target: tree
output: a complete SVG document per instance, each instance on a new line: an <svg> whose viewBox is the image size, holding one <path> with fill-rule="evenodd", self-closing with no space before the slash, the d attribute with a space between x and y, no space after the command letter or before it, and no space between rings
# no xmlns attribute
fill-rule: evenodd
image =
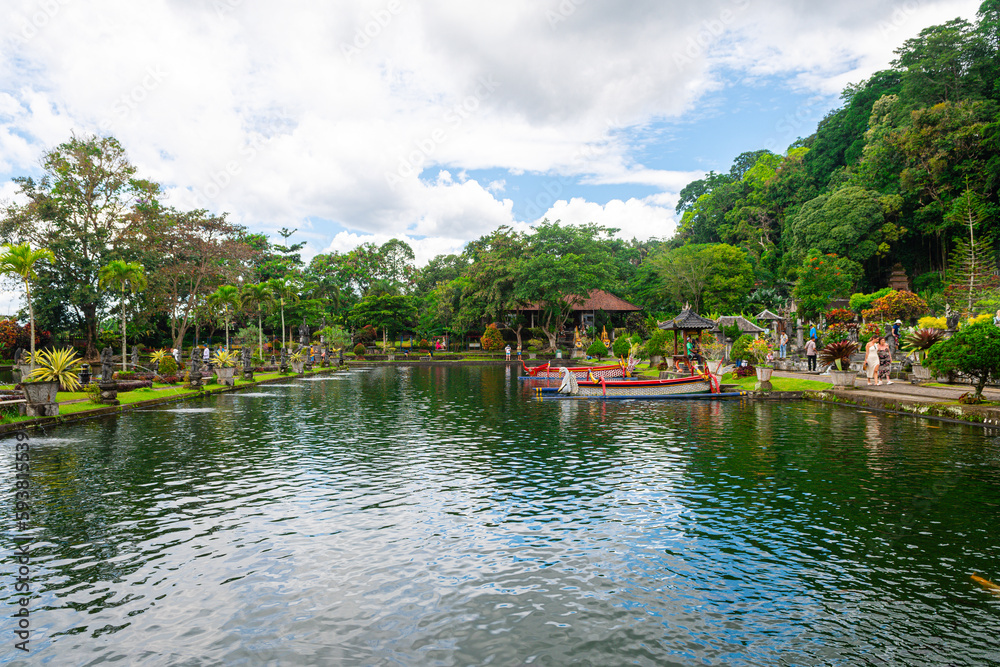
<svg viewBox="0 0 1000 667"><path fill-rule="evenodd" d="M241 304L245 307L257 311L258 319L258 355L263 360L262 328L262 314L265 307L275 304L275 300L269 283L259 283L255 284L244 284L241 298Z"/></svg>
<svg viewBox="0 0 1000 667"><path fill-rule="evenodd" d="M1000 329L989 322L979 322L961 329L949 338L934 345L929 350L925 363L937 373L941 374L958 371L971 377L976 383L975 397L979 398L986 383L992 377L996 379L1000 378Z"/></svg>
<svg viewBox="0 0 1000 667"><path fill-rule="evenodd" d="M482 349L486 351L497 351L504 347L504 340L502 335L495 324L489 324L486 328L481 338Z"/></svg>
<svg viewBox="0 0 1000 667"><path fill-rule="evenodd" d="M821 195L803 205L799 213L790 220L790 226L794 236L796 246L803 254L810 249L816 249L824 253L833 253L862 263L873 257L877 252L880 239L876 236L884 222L884 210L878 192L855 186L848 186L836 190L832 193Z"/></svg>
<svg viewBox="0 0 1000 667"><path fill-rule="evenodd" d="M469 264L465 274L469 288L463 292L462 312L468 320L483 318L499 323L515 333L517 345L521 345L521 333L525 323L524 318L512 314L526 306L528 302L518 289L518 282L528 250L526 237L506 226L502 226L490 234L469 243L465 253ZM467 322L463 326L473 323Z"/></svg>
<svg viewBox="0 0 1000 667"><path fill-rule="evenodd" d="M863 316L870 321L886 321L900 319L905 321L913 319L927 313L929 309L926 301L916 294L905 290L891 291L875 301L871 310L862 311Z"/></svg>
<svg viewBox="0 0 1000 667"><path fill-rule="evenodd" d="M235 311L240 305L239 289L232 285L222 285L208 297L206 306L216 311L221 310L225 325L226 337L226 348L229 349L229 324L232 316Z"/></svg>
<svg viewBox="0 0 1000 667"><path fill-rule="evenodd" d="M816 321L827 308L831 299L849 295L862 273L861 265L847 258L839 257L835 254L824 254L816 250L811 250L799 270L799 275L793 292L798 304L798 316L806 321Z"/></svg>
<svg viewBox="0 0 1000 667"><path fill-rule="evenodd" d="M253 239L242 226L228 222L225 215L216 216L203 209L185 212L170 208L154 211L130 232L135 245L148 249L143 258L149 283L145 296L153 308L167 316L174 348L182 348L185 335L209 295L222 284L234 284L248 275L252 264L261 254L253 245Z"/></svg>
<svg viewBox="0 0 1000 667"><path fill-rule="evenodd" d="M923 29L916 38L907 39L895 52L898 57L891 64L902 71L903 88L908 98L922 107L953 100L961 99L967 74L970 68L972 51L972 27L965 19L957 18L943 24Z"/></svg>
<svg viewBox="0 0 1000 667"><path fill-rule="evenodd" d="M615 231L598 225L565 226L545 220L536 227L534 233L527 237L524 261L518 264L517 272L512 276L515 286L510 298L518 302L538 304L540 311L540 325L552 349L556 347L558 335L575 306L583 302L592 290L608 283L613 278L609 267L612 263L608 249L602 242Z"/></svg>
<svg viewBox="0 0 1000 667"><path fill-rule="evenodd" d="M273 296L278 299L281 316L282 345L283 350L286 346L285 337L286 330L285 323L285 310L286 304L298 302L299 298L295 284L284 278L275 278L268 281L268 284Z"/></svg>
<svg viewBox="0 0 1000 667"><path fill-rule="evenodd" d="M664 252L653 260L663 279L667 292L678 306L687 303L697 312L704 308L710 310L731 311L747 297L753 285L753 270L744 251L728 244L709 244L705 245L688 245Z"/></svg>
<svg viewBox="0 0 1000 667"><path fill-rule="evenodd" d="M52 263L56 262L52 252L46 249L32 250L27 243L21 245L5 244L5 252L0 257L0 273L13 273L18 275L24 283L26 291L26 298L29 311L30 335L31 371L35 370L35 321L31 290L31 282L38 278L34 268L40 260L45 259Z"/></svg>
<svg viewBox="0 0 1000 667"><path fill-rule="evenodd" d="M42 163L45 175L38 183L30 178L17 178L19 193L28 203L10 207L0 227L0 236L50 249L56 259L39 276L38 295L46 304L61 304L75 310L77 320L86 331L88 358L96 357L96 335L104 300L98 285L98 271L112 259L130 259L140 251L128 234L146 213L158 207L159 185L136 178L136 169L129 161L122 146L114 138L93 136L81 139L75 136L43 156Z"/></svg>
<svg viewBox="0 0 1000 667"><path fill-rule="evenodd" d="M122 344L122 372L127 371L126 340L126 311L125 292L127 287L133 295L147 288L147 282L143 266L135 262L127 262L120 260L113 260L99 270L99 288L120 288L120 299L119 306L121 310Z"/></svg>
<svg viewBox="0 0 1000 667"><path fill-rule="evenodd" d="M380 294L367 296L352 308L350 316L356 327L370 325L383 331L383 339L394 337L395 333L411 327L416 317L417 310L412 297L405 295Z"/></svg>
<svg viewBox="0 0 1000 667"><path fill-rule="evenodd" d="M987 218L985 201L967 188L964 194L956 200L949 215L949 219L958 222L967 228L968 242L963 239L958 240L952 253L951 266L948 276L950 284L946 290L946 297L950 300L961 300L965 302L965 313L973 313L973 304L992 293L997 287L997 265L990 238L980 235L977 239L975 229Z"/></svg>

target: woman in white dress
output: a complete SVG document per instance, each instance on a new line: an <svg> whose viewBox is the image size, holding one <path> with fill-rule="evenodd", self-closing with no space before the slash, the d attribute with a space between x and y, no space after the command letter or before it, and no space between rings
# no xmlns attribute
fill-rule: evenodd
<svg viewBox="0 0 1000 667"><path fill-rule="evenodd" d="M867 376L867 383L869 386L873 384L873 380L877 380L879 368L878 345L877 346L878 338L874 337L867 343L864 364Z"/></svg>

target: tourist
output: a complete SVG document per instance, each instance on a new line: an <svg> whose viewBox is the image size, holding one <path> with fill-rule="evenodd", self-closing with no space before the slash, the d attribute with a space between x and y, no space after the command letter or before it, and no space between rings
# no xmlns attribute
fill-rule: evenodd
<svg viewBox="0 0 1000 667"><path fill-rule="evenodd" d="M179 368L180 362L180 351L179 349L175 347L176 348L172 348L172 355L175 361Z"/></svg>
<svg viewBox="0 0 1000 667"><path fill-rule="evenodd" d="M892 334L895 340L894 345L897 349L899 346L899 336L900 328L902 324L901 320L897 319L892 326Z"/></svg>
<svg viewBox="0 0 1000 667"><path fill-rule="evenodd" d="M998 309L993 319L994 326L996 326L1000 327L1000 309Z"/></svg>
<svg viewBox="0 0 1000 667"><path fill-rule="evenodd" d="M873 337L867 344L865 354L865 359L863 364L863 368L866 372L867 378L867 383L869 386L873 384L873 380L876 380L879 372L879 358L877 348L877 338Z"/></svg>
<svg viewBox="0 0 1000 667"><path fill-rule="evenodd" d="M510 361L511 359L511 348L509 344L505 346L505 353L506 361Z"/></svg>
<svg viewBox="0 0 1000 667"><path fill-rule="evenodd" d="M878 374L879 378L878 385L882 385L883 381L888 385L893 383L889 380L889 375L891 368L891 353L890 348L885 338L881 336L877 347L877 351L879 366Z"/></svg>
<svg viewBox="0 0 1000 667"><path fill-rule="evenodd" d="M203 350L203 362L208 363L210 359L210 349L208 345L206 345Z"/></svg>
<svg viewBox="0 0 1000 667"><path fill-rule="evenodd" d="M517 357L518 360L522 360L522 348L521 344L518 344L516 349Z"/></svg>
<svg viewBox="0 0 1000 667"><path fill-rule="evenodd" d="M814 323L811 323L810 334L810 339L816 340L817 336L817 331L816 327Z"/></svg>
<svg viewBox="0 0 1000 667"><path fill-rule="evenodd" d="M805 349L808 366L808 371L816 371L817 354L816 347L816 340L813 333L813 336L806 342Z"/></svg>
<svg viewBox="0 0 1000 667"><path fill-rule="evenodd" d="M787 348L788 336L786 332L782 332L782 333L779 339L779 358L783 359L786 358Z"/></svg>

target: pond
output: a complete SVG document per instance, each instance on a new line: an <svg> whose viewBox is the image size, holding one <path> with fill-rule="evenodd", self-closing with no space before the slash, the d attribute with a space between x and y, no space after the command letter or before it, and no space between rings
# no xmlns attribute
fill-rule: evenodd
<svg viewBox="0 0 1000 667"><path fill-rule="evenodd" d="M1000 582L1000 447L994 433L975 428L803 402L587 402L533 400L508 368L379 368L288 382L31 434L30 654L15 650L15 618L0 619L0 659L8 664L277 665L562 665L566 664L709 665L1000 665L996 640L1000 599L972 581L972 573ZM14 610L17 569L11 546L25 531L14 522L15 439L1 441L5 549L0 571L2 601Z"/></svg>

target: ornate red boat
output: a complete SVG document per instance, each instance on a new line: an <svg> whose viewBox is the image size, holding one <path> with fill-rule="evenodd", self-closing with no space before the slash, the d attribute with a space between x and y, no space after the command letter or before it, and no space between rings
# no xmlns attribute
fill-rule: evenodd
<svg viewBox="0 0 1000 667"><path fill-rule="evenodd" d="M571 373L579 380L586 380L589 373L598 378L625 378L634 370L635 365L621 362L620 363L598 366L568 367L564 369ZM533 367L528 367L522 362L523 369L528 378L546 379L551 380L561 378L564 367L554 367L549 363Z"/></svg>

